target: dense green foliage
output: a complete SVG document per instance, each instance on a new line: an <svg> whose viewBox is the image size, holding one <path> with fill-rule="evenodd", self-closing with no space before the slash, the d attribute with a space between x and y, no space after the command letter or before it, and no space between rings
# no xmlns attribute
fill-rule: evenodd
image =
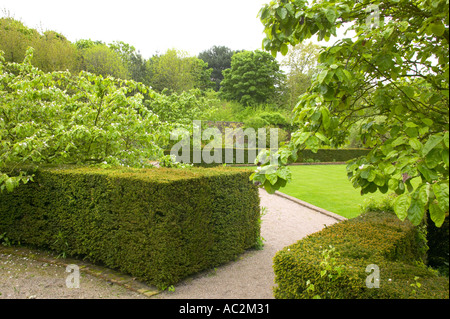
<svg viewBox="0 0 450 319"><path fill-rule="evenodd" d="M221 83L221 93L224 98L230 100L235 100L245 105L254 105L260 103L264 103L271 102L275 97L277 92L277 88L283 79L283 74L280 70L279 63L269 54L265 52L256 50L258 51L245 51L237 53L232 57L231 68L223 71L224 79Z"/></svg>
<svg viewBox="0 0 450 319"><path fill-rule="evenodd" d="M299 96L307 92L312 80L312 76L317 72L317 63L321 47L312 43L305 44L303 43L299 43L288 52L281 63L281 66L287 68L285 85L286 97L287 101L285 102L289 105L289 109L293 109L297 103Z"/></svg>
<svg viewBox="0 0 450 319"><path fill-rule="evenodd" d="M214 91L220 91L221 83L224 78L223 71L231 68L231 60L233 55L240 51L233 51L227 47L223 46L213 46L213 47L200 53L197 57L207 63L210 68L212 68L211 81L215 83Z"/></svg>
<svg viewBox="0 0 450 319"><path fill-rule="evenodd" d="M24 24L10 17L5 18L0 18L0 50L4 51L4 58L9 62L14 62L21 63L25 57L27 48L30 47L35 47L35 54L33 64L45 72L69 70L76 73L80 70L80 57L75 46L62 35L53 31L47 31L41 34L37 30L26 27Z"/></svg>
<svg viewBox="0 0 450 319"><path fill-rule="evenodd" d="M156 55L147 61L149 72L147 83L152 86L153 89L159 92L163 92L165 89L169 93L181 93L184 91L195 89L207 89L213 87L213 82L210 80L212 69L209 68L207 63L195 57L189 57L187 53L173 49L162 55Z"/></svg>
<svg viewBox="0 0 450 319"><path fill-rule="evenodd" d="M0 157L0 190L12 190L20 181L27 182L31 176L21 176L11 177L4 165L13 163L14 165L29 164L39 165L50 163L114 165L145 167L150 159L157 159L163 152L159 145L165 145L169 138L167 128L157 117L143 105L143 95L148 91L142 84L83 72L78 75L72 75L69 71L45 73L31 65L33 56L30 48L23 63L6 63L0 55L0 136L1 140Z"/></svg>
<svg viewBox="0 0 450 319"><path fill-rule="evenodd" d="M34 173L36 182L21 186L10 193L0 193L0 234L6 233L7 238L13 242L56 251L65 255L88 259L93 262L100 262L108 267L116 269L162 288L169 286L196 272L214 267L234 259L245 250L255 246L260 235L260 213L258 189L249 182L249 172L226 168L206 169L136 169L126 168L102 169L101 168L59 167L43 168Z"/></svg>
<svg viewBox="0 0 450 319"><path fill-rule="evenodd" d="M418 226L428 209L434 224L441 226L449 212L449 41L449 3L445 0L398 0L378 1L334 0L309 2L302 0L282 0L272 2L260 10L260 17L265 27L266 37L263 44L266 50L286 54L289 49L288 45L296 45L314 36L321 40L329 40L340 26L355 32L355 36L343 38L321 52L319 59L319 69L308 92L300 97L294 112L299 128L292 136L290 145L276 153L278 164L255 173L253 179L261 183L270 191L276 190L290 180L290 174L284 165L297 159L298 150L308 147L316 151L323 145L338 147L343 145L350 129L355 123L359 123L363 146L373 150L366 156L356 159L348 165L348 177L356 188L360 188L362 194L380 191L384 193L391 191L399 195L394 206L397 215L401 220L408 219Z"/></svg>
<svg viewBox="0 0 450 319"><path fill-rule="evenodd" d="M306 299L311 298L334 299L407 299L411 298L426 299L444 299L449 297L448 283L448 277L442 277L422 264L426 258L426 244L418 228L413 226L409 221L402 222L394 215L380 212L366 214L331 226L279 251L274 258L274 268L276 279L275 297L281 299ZM366 279L372 273L365 270L370 265L377 265L380 271L379 288L367 288Z"/></svg>
<svg viewBox="0 0 450 319"><path fill-rule="evenodd" d="M128 79L129 77L128 71L122 60L121 56L115 51L104 44L97 44L81 50L81 58L82 56L81 68L86 71L94 74L101 75L105 77L110 76L117 78L124 79Z"/></svg>

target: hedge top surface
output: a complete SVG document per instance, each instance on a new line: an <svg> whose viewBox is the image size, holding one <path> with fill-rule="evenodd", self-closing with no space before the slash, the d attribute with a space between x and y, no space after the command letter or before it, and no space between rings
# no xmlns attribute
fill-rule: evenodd
<svg viewBox="0 0 450 319"><path fill-rule="evenodd" d="M38 168L37 171L45 172L46 171L50 171L54 174L61 174L65 175L70 174L84 174L101 175L113 178L115 177L140 180L149 182L156 181L159 183L193 179L208 177L228 175L248 175L250 174L248 170L226 167L204 168L193 167L185 169L167 168L144 168L146 169L117 167L111 168L104 168L84 166L65 166L49 166ZM27 168L20 168L23 170L27 170Z"/></svg>

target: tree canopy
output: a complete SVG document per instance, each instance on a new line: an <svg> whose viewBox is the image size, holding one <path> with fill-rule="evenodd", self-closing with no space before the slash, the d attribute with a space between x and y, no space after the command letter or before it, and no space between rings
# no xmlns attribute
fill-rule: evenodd
<svg viewBox="0 0 450 319"><path fill-rule="evenodd" d="M287 102L292 109L296 104L299 96L307 91L311 83L312 77L317 70L318 59L321 48L317 45L310 42L309 44L301 43L298 44L290 50L281 63L281 66L287 68L286 80Z"/></svg>
<svg viewBox="0 0 450 319"><path fill-rule="evenodd" d="M112 78L85 72L73 76L69 71L45 73L32 65L32 49L29 49L23 63L6 63L0 54L0 190L12 190L21 182L28 182L31 177L23 172L19 175L10 176L15 167L25 164L37 166L47 164L83 164L143 167L150 165L149 160L161 157L164 151L159 147L168 141L168 132L157 116L147 109L143 104L143 94L149 90L140 83Z"/></svg>
<svg viewBox="0 0 450 319"><path fill-rule="evenodd" d="M222 72L227 69L231 68L231 60L233 55L240 51L233 51L229 48L224 46L213 46L213 47L200 53L198 58L206 62L211 69L212 67L211 79L215 84L215 91L220 91L221 83L224 77Z"/></svg>
<svg viewBox="0 0 450 319"><path fill-rule="evenodd" d="M245 51L234 54L232 58L231 68L223 71L224 79L221 83L222 88L220 92L225 99L237 101L245 105L253 105L259 103L266 103L275 97L280 84L284 77L279 64L271 55L266 52L257 50L258 51Z"/></svg>
<svg viewBox="0 0 450 319"><path fill-rule="evenodd" d="M348 32L353 32L355 36L346 36L321 52L319 59L319 69L307 93L301 96L294 110L299 129L293 135L289 145L281 149L272 157L276 162L267 162L258 169L253 176L253 180L260 183L270 192L282 187L291 179L289 170L285 165L295 159L299 150L307 147L316 150L323 145L335 147L343 144L351 126L358 121L364 146L371 149L369 155L352 161L347 165L348 177L355 187L361 189L361 194L371 193L376 191L397 193L394 208L398 217L403 220L407 218L417 226L423 219L425 212L429 211L431 218L437 226L441 226L449 211L449 34L449 2L445 0L388 0L384 1L346 0L307 1L303 0L281 0L272 2L261 9L260 18L265 27L266 38L262 41L264 48L275 54L279 52L287 54L290 45L296 45L316 35L318 40L328 40L337 35L337 28L343 28Z"/></svg>
<svg viewBox="0 0 450 319"><path fill-rule="evenodd" d="M180 50L173 49L169 49L164 55L156 55L149 60L148 61L148 69L150 70L148 82L156 91L161 92L166 89L170 93L179 93L197 88L211 87L210 74L211 76L212 69L208 68L208 64L201 60L195 57L190 57L187 53Z"/></svg>

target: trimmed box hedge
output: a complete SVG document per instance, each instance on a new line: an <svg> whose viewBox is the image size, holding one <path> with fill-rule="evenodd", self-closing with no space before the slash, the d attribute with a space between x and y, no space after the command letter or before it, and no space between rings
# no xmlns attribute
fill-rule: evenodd
<svg viewBox="0 0 450 319"><path fill-rule="evenodd" d="M81 257L131 275L161 288L171 285L192 274L233 260L246 250L255 246L260 235L260 211L258 190L249 180L249 171L220 168L209 169L197 168L183 170L175 169L107 169L66 167L40 169L35 174L34 183L21 185L11 193L0 193L0 234L5 233L9 240L39 248L48 249L71 256Z"/></svg>
<svg viewBox="0 0 450 319"><path fill-rule="evenodd" d="M297 163L301 163L306 162L310 160L322 162L346 162L352 159L367 155L371 151L368 149L319 149L316 154L309 149L305 149L299 153L299 157Z"/></svg>
<svg viewBox="0 0 450 319"><path fill-rule="evenodd" d="M346 162L352 159L367 155L371 151L367 149L319 149L317 153L312 152L310 149L306 149L299 152L297 163L302 163L310 161L327 162ZM236 149L222 148L222 163L216 163L208 164L203 161L202 155L202 151L195 151L191 148L190 155L190 163L193 163L194 156L202 159L202 163L195 164L195 166L201 166L208 167L220 165L224 163L231 164L255 164L255 159L258 154L258 150L246 148L244 149ZM237 151L241 151L243 155L243 159L244 163L237 163ZM232 163L226 161L226 151L233 152ZM171 151L166 149L165 155L170 155ZM177 157L177 161L180 161L181 153Z"/></svg>
<svg viewBox="0 0 450 319"><path fill-rule="evenodd" d="M448 277L438 276L437 272L425 266L424 261L426 257L426 244L420 231L409 222L402 222L395 216L389 213L371 212L356 218L335 224L309 236L290 246L286 247L275 255L274 260L275 281L278 285L274 290L275 297L279 299L303 299L317 297L335 299L394 299L417 298L424 299L439 298L449 298L449 282ZM365 281L373 272L365 269L370 265L377 265L380 272L380 288L368 288Z"/></svg>

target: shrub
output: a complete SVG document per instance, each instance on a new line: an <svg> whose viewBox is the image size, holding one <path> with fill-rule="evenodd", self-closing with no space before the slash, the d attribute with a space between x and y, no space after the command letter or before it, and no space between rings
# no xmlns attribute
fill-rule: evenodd
<svg viewBox="0 0 450 319"><path fill-rule="evenodd" d="M249 118L244 121L244 124L246 128L252 128L256 130L260 128L263 128L270 125L270 123L266 120L263 118L259 116L254 116Z"/></svg>
<svg viewBox="0 0 450 319"><path fill-rule="evenodd" d="M0 234L6 233L8 240L40 248L49 249L70 256L82 257L128 274L162 288L175 283L187 276L232 260L247 249L256 245L260 236L259 215L259 197L257 188L249 182L249 172L240 170L220 168L210 169L194 168L182 170L174 169L110 169L62 167L40 169L35 172L35 182L22 185L12 192L0 194Z"/></svg>
<svg viewBox="0 0 450 319"><path fill-rule="evenodd" d="M278 112L267 112L267 111L259 114L259 117L265 120L271 125L281 126L285 126L289 125L289 121L287 120L285 116Z"/></svg>
<svg viewBox="0 0 450 319"><path fill-rule="evenodd" d="M278 252L274 258L275 281L278 285L274 291L276 299L298 299L318 297L323 298L362 299L449 298L448 278L438 276L436 272L424 266L423 262L425 258L424 249L425 244L417 229L409 222L401 222L394 214L371 212L356 218L339 223L313 234ZM365 268L370 265L377 265L380 270L380 288L374 288L370 289L366 287L366 279L369 275Z"/></svg>

